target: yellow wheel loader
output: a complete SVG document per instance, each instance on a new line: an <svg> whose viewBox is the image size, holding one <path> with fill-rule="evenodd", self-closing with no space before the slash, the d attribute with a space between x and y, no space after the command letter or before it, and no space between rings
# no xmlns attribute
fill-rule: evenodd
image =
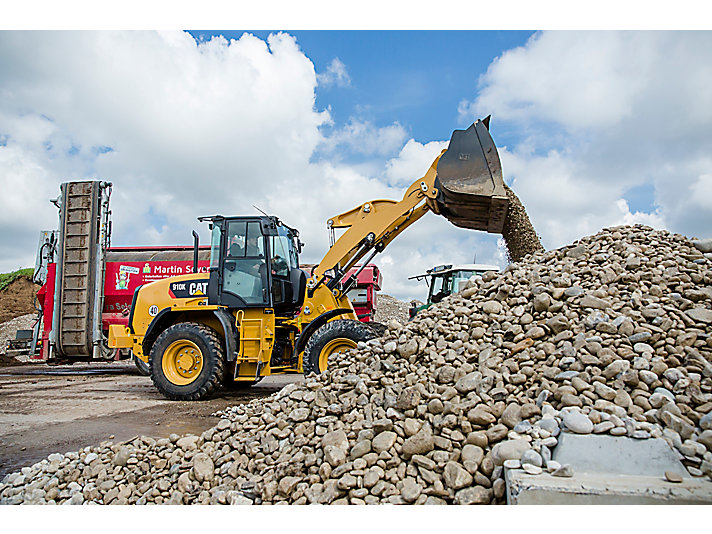
<svg viewBox="0 0 712 534"><path fill-rule="evenodd" d="M127 326L111 325L109 335L109 347L131 349L134 355L149 366L153 383L167 398L194 401L209 396L219 385L250 386L265 376L282 373L323 373L332 354L354 348L377 334L366 324L359 322L346 295L358 276L344 276L358 263L365 265L411 224L430 211L441 214L457 226L501 234L508 205L498 153L489 133L489 117L472 125L466 130L454 130L449 146L434 161L423 177L412 183L401 200L371 200L327 221L332 247L309 275L299 268L299 257L302 247L298 232L274 216L202 217L198 219L209 224L212 234L209 272L183 275L154 282L135 289ZM195 247L197 264L198 237L194 231ZM334 230L345 230L336 241Z"/></svg>

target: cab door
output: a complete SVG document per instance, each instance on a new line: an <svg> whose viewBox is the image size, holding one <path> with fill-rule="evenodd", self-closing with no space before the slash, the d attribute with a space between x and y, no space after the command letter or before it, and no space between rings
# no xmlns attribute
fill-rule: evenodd
<svg viewBox="0 0 712 534"><path fill-rule="evenodd" d="M219 304L233 308L258 307L271 307L271 297L269 289L269 279L266 242L261 230L261 225L259 219L251 220L226 220L223 230L224 235L223 244L223 263L220 279Z"/></svg>

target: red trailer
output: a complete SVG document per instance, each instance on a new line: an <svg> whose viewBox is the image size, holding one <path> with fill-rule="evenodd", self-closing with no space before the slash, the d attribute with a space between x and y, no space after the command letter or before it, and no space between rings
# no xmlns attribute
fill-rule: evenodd
<svg viewBox="0 0 712 534"><path fill-rule="evenodd" d="M128 325L128 318L135 289L150 282L172 276L191 273L193 269L193 246L155 246L153 247L112 247L106 249L105 260L105 271L103 289L103 307L101 315L101 331L108 336L109 325L114 324ZM50 333L52 329L55 295L57 262L47 264L46 282L42 286L37 295L42 312L41 352L32 356L37 359L50 359ZM199 272L207 272L209 264L209 246L200 247L198 266ZM118 358L118 354L112 356Z"/></svg>

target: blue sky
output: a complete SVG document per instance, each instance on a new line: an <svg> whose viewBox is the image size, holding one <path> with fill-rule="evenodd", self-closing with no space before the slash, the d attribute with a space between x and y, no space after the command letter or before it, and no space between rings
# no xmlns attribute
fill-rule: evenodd
<svg viewBox="0 0 712 534"><path fill-rule="evenodd" d="M457 105L462 99L472 98L479 76L485 72L491 61L507 49L524 45L533 32L529 31L334 31L289 31L306 55L312 61L317 72L324 72L336 57L346 66L350 80L349 86L333 85L321 88L316 92L316 104L319 109L329 107L336 126L343 125L352 117L361 117L381 127L396 121L405 127L409 135L417 139L430 140L440 139L455 126L469 126L458 116ZM221 34L229 39L238 39L245 31L190 31L197 40ZM264 40L276 30L248 31Z"/></svg>
<svg viewBox="0 0 712 534"><path fill-rule="evenodd" d="M197 228L205 242L208 232L195 221L201 214L253 214L255 204L302 231L305 262L316 263L329 248L325 220L375 197L399 199L407 186L422 175L449 139L453 129L467 127L473 120L492 113L491 132L499 150L505 178L524 203L546 249L562 246L611 225L641 223L696 237L709 237L712 219L712 32L460 31L172 31L0 32L0 185L6 193L0 200L0 272L33 265L38 231L56 227L56 211L47 200L57 196L61 181L101 178L115 183L112 203L115 245L191 244L190 231ZM498 236L455 228L442 218L428 214L376 258L384 273L384 291L403 299L422 296L423 289L406 278L440 263L477 261L506 266L506 257Z"/></svg>

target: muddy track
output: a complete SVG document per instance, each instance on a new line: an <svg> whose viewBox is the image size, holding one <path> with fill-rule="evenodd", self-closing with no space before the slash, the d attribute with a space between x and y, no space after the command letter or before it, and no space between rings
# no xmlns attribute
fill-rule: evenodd
<svg viewBox="0 0 712 534"><path fill-rule="evenodd" d="M197 402L180 402L164 399L153 386L150 378L139 375L133 365L115 363L49 367L37 364L0 369L0 479L6 474L38 462L54 452L66 452L76 450L108 440L115 442L128 440L138 435L144 435L156 438L167 437L171 434L199 433L216 424L219 419L211 414L230 406L271 394L290 382L302 379L297 375L267 378L253 388L243 391L219 390L210 400Z"/></svg>

